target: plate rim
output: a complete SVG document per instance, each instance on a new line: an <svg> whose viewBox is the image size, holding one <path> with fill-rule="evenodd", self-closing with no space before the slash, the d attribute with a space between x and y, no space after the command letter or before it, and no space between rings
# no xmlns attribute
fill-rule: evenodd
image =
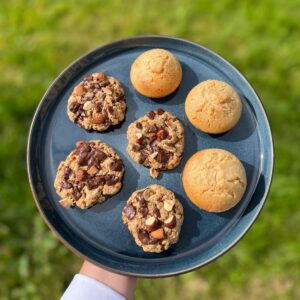
<svg viewBox="0 0 300 300"><path fill-rule="evenodd" d="M261 213L266 202L271 187L274 171L274 144L271 127L267 113L263 104L256 90L247 79L247 77L233 65L233 64L216 52L199 43L174 36L162 35L151 35L140 35L114 40L115 41L105 43L83 54L66 66L55 78L48 87L42 97L37 106L30 125L27 142L26 155L27 174L28 176L30 188L38 211L49 228L54 235L63 245L77 256L112 272L124 275L145 278L153 278L173 276L186 273L207 265L225 254L236 245L237 245L251 228ZM270 148L269 159L271 163L268 167L269 169L270 177L266 179L264 191L255 214L245 228L239 233L237 238L226 247L219 252L203 262L197 263L190 267L185 268L181 268L178 270L156 274L150 273L144 274L116 269L110 267L102 264L86 256L66 241L48 220L41 207L38 198L38 194L32 178L32 167L30 163L30 156L33 147L32 143L33 137L33 131L42 107L51 90L56 83L59 82L65 73L79 62L86 57L91 55L95 52L103 50L107 47L113 47L117 44L133 41L141 41L152 38L170 40L188 44L201 48L208 53L218 57L223 62L234 70L252 91L255 96L257 104L260 106L260 110L267 125L265 129L269 138Z"/></svg>

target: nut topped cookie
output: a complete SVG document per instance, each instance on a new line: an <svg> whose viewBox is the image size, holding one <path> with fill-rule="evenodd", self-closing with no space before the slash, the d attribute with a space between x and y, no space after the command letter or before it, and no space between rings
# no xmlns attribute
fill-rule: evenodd
<svg viewBox="0 0 300 300"><path fill-rule="evenodd" d="M99 72L85 76L83 80L75 87L68 101L68 105L67 112L70 120L76 123L83 128L87 130L91 130L104 131L112 125L117 125L125 118L126 105L124 91L118 80L110 76L107 76L103 73Z"/></svg>
<svg viewBox="0 0 300 300"><path fill-rule="evenodd" d="M174 169L180 162L183 154L184 146L184 129L179 119L170 113L160 109L150 111L144 116L129 125L127 133L128 143L127 152L134 161L145 166L150 167L150 173L151 177L156 178L158 175L160 170Z"/></svg>
<svg viewBox="0 0 300 300"><path fill-rule="evenodd" d="M164 97L174 92L181 82L182 76L182 69L180 64L176 57L171 53L163 49L153 49L146 51L136 58L131 67L130 76L133 87L142 95L153 98L159 98Z"/></svg>
<svg viewBox="0 0 300 300"><path fill-rule="evenodd" d="M97 203L100 203L106 200L106 198L115 194L121 189L124 170L123 162L113 149L113 148L100 141L78 141L76 144L76 149L71 152L65 160L61 162L58 168L54 186L58 195L61 197L60 204L67 208L73 205L77 206L82 209L88 208Z"/></svg>
<svg viewBox="0 0 300 300"><path fill-rule="evenodd" d="M122 215L123 223L126 225L133 236L137 245L141 246L145 252L154 252L158 253L167 250L170 246L178 241L182 223L184 218L182 205L176 198L173 192L162 186L154 184L149 186L146 188L135 191L128 200L126 205L123 210Z"/></svg>

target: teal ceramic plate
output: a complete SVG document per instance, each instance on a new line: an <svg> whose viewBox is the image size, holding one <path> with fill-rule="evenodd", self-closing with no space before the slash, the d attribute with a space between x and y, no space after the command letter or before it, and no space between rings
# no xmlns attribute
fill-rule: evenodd
<svg viewBox="0 0 300 300"><path fill-rule="evenodd" d="M222 255L239 241L255 221L265 202L271 181L273 166L273 149L271 133L267 118L261 102L253 89L241 73L221 57L210 50L198 44L177 38L158 36L142 36L125 39L102 46L83 56L63 71L51 85L40 102L33 119L28 142L28 172L31 186L38 209L51 229L67 247L83 258L119 273L140 276L153 277L173 275L189 271L206 264ZM54 191L53 184L58 165L74 147L77 140L90 140L99 139L113 146L123 159L126 171L121 192L104 203L87 210L73 209L64 209L58 203L59 198ZM245 195L239 204L227 212L218 214L208 213L197 208L187 199L181 184L181 172L186 161L194 152L207 148L220 148L228 150L239 157L246 169L248 184ZM134 190L145 187L154 183L160 184L175 192L184 207L185 219L178 243L165 252L158 254L144 253L136 244L121 220L121 212L128 198ZM127 145L126 132L129 124L150 110L161 108L179 117L185 128L186 143L183 159L179 167L169 172L163 172L157 180L150 178L148 169L134 163L125 151ZM69 120L66 113L67 100L76 84L81 81L83 75L96 71L102 71L117 78L125 88L126 98L128 107L125 120L120 126L102 133L85 131ZM242 116L237 126L227 133L216 136L208 135L196 130L188 121L184 112L184 103L187 93L198 83L208 79L219 79L231 84L241 96L243 107ZM178 91L163 99L154 101L135 93L129 78L130 67L135 58L144 51L152 48L164 48L175 54L181 63L183 70L183 79Z"/></svg>

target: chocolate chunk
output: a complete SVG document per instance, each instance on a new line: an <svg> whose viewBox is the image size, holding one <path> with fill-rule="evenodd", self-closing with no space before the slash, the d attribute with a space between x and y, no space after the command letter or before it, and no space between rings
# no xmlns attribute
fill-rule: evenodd
<svg viewBox="0 0 300 300"><path fill-rule="evenodd" d="M154 210L154 214L158 217L161 217L160 210L156 207Z"/></svg>
<svg viewBox="0 0 300 300"><path fill-rule="evenodd" d="M142 201L140 202L145 201L145 199L143 195L143 192L138 192L136 196L137 200Z"/></svg>
<svg viewBox="0 0 300 300"><path fill-rule="evenodd" d="M154 111L150 111L147 113L147 117L152 120L155 118L155 112Z"/></svg>
<svg viewBox="0 0 300 300"><path fill-rule="evenodd" d="M155 158L159 163L164 163L168 162L170 156L169 153L161 149L159 149L158 154Z"/></svg>
<svg viewBox="0 0 300 300"><path fill-rule="evenodd" d="M73 195L75 199L75 200L79 200L82 195L80 191L81 190L79 190L76 188L74 188Z"/></svg>
<svg viewBox="0 0 300 300"><path fill-rule="evenodd" d="M82 152L81 154L80 152L77 158L77 161L80 166L84 166L88 164L89 158L89 153L85 152Z"/></svg>
<svg viewBox="0 0 300 300"><path fill-rule="evenodd" d="M79 121L83 121L85 117L86 117L85 112L82 112L79 116L77 120L77 121L81 120Z"/></svg>
<svg viewBox="0 0 300 300"><path fill-rule="evenodd" d="M157 152L159 151L159 147L156 145L155 141L152 141L150 144L150 148L152 152L152 153Z"/></svg>
<svg viewBox="0 0 300 300"><path fill-rule="evenodd" d="M104 87L108 86L110 83L108 80L104 80L105 81L101 81L99 84L99 85L101 88Z"/></svg>
<svg viewBox="0 0 300 300"><path fill-rule="evenodd" d="M105 184L108 184L106 185L111 186L115 184L119 181L119 177L118 176L110 175L105 175Z"/></svg>
<svg viewBox="0 0 300 300"><path fill-rule="evenodd" d="M101 112L103 107L102 103L98 102L95 104L95 109L97 113L100 113Z"/></svg>
<svg viewBox="0 0 300 300"><path fill-rule="evenodd" d="M73 188L73 185L70 183L66 181L62 181L61 184L61 188L64 189L69 189Z"/></svg>
<svg viewBox="0 0 300 300"><path fill-rule="evenodd" d="M88 164L89 166L94 165L98 167L99 169L100 167L101 162L103 162L107 157L107 156L103 151L99 150L94 150L94 152L92 152L92 154L88 162Z"/></svg>
<svg viewBox="0 0 300 300"><path fill-rule="evenodd" d="M80 169L75 172L76 181L83 181L87 179L88 175L85 170Z"/></svg>
<svg viewBox="0 0 300 300"><path fill-rule="evenodd" d="M138 233L138 237L141 243L145 245L151 244L155 244L158 240L155 239L151 237L147 231L142 231L141 229Z"/></svg>
<svg viewBox="0 0 300 300"><path fill-rule="evenodd" d="M145 206L141 206L138 211L142 214L143 217L147 216L148 212L148 208Z"/></svg>
<svg viewBox="0 0 300 300"><path fill-rule="evenodd" d="M148 129L148 133L155 133L159 130L158 129L155 124L149 127L151 128Z"/></svg>
<svg viewBox="0 0 300 300"><path fill-rule="evenodd" d="M97 83L96 82L93 86L94 90L94 92L100 89L100 85Z"/></svg>
<svg viewBox="0 0 300 300"><path fill-rule="evenodd" d="M100 150L96 150L93 156L94 156L94 158L101 162L105 160L107 157L107 156L104 152Z"/></svg>
<svg viewBox="0 0 300 300"><path fill-rule="evenodd" d="M109 113L112 114L114 113L114 110L112 106L109 106L108 109Z"/></svg>
<svg viewBox="0 0 300 300"><path fill-rule="evenodd" d="M65 167L63 171L63 179L65 180L69 179L70 174L71 176L72 170L72 169L68 167Z"/></svg>
<svg viewBox="0 0 300 300"><path fill-rule="evenodd" d="M157 135L156 134L152 134L152 135L148 137L148 138L150 142L150 143L155 141L156 139L157 141Z"/></svg>
<svg viewBox="0 0 300 300"><path fill-rule="evenodd" d="M136 128L140 129L144 128L143 127L142 123L138 122L136 122Z"/></svg>
<svg viewBox="0 0 300 300"><path fill-rule="evenodd" d="M123 101L125 97L124 98L124 94L120 93L122 94L117 95L115 99L116 102Z"/></svg>
<svg viewBox="0 0 300 300"><path fill-rule="evenodd" d="M128 204L124 207L123 212L129 220L132 220L135 216L136 212L135 208L132 204Z"/></svg>
<svg viewBox="0 0 300 300"><path fill-rule="evenodd" d="M71 103L69 108L72 113L76 114L79 110L82 105L80 103L76 102L73 102Z"/></svg>
<svg viewBox="0 0 300 300"><path fill-rule="evenodd" d="M170 147L175 147L175 144L171 142L166 143L166 145Z"/></svg>
<svg viewBox="0 0 300 300"><path fill-rule="evenodd" d="M138 160L138 163L143 164L141 163L145 163L144 162L147 158L148 157L148 153L142 150L140 153L140 156Z"/></svg>
<svg viewBox="0 0 300 300"><path fill-rule="evenodd" d="M80 153L89 152L90 152L92 148L90 146L88 142L86 142L82 143L79 147L79 149Z"/></svg>
<svg viewBox="0 0 300 300"><path fill-rule="evenodd" d="M99 176L101 175L97 176L96 176L91 179L90 178L87 182L87 186L89 190L94 189L98 187L101 183L104 183L104 179L103 176Z"/></svg>
<svg viewBox="0 0 300 300"><path fill-rule="evenodd" d="M84 182L79 182L76 187L78 191L80 191L84 188L85 184Z"/></svg>
<svg viewBox="0 0 300 300"><path fill-rule="evenodd" d="M160 222L153 216L151 216L147 218L145 222L145 226L146 226L148 232L150 232L154 231L160 227Z"/></svg>
<svg viewBox="0 0 300 300"><path fill-rule="evenodd" d="M134 144L132 147L132 151L137 152L139 152L142 148L142 146L137 144Z"/></svg>
<svg viewBox="0 0 300 300"><path fill-rule="evenodd" d="M163 109L159 108L157 111L158 116L159 115L162 115L165 111Z"/></svg>
<svg viewBox="0 0 300 300"><path fill-rule="evenodd" d="M106 110L103 110L102 115L103 113L104 121L107 125L108 123L109 125L110 121L108 114Z"/></svg>
<svg viewBox="0 0 300 300"><path fill-rule="evenodd" d="M168 131L164 129L160 129L157 133L157 137L159 140L163 140L167 138L168 136Z"/></svg>
<svg viewBox="0 0 300 300"><path fill-rule="evenodd" d="M136 139L136 143L140 145L143 145L145 141L145 138L146 137L142 136Z"/></svg>
<svg viewBox="0 0 300 300"><path fill-rule="evenodd" d="M110 164L110 169L113 171L121 171L123 168L123 163L121 159L118 159L114 161Z"/></svg>

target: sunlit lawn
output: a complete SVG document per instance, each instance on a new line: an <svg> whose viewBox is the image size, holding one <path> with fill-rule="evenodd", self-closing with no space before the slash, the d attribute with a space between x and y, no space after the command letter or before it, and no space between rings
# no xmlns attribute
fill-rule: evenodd
<svg viewBox="0 0 300 300"><path fill-rule="evenodd" d="M31 117L46 88L62 69L83 53L103 43L128 36L151 33L178 36L201 43L221 54L241 70L258 91L269 116L275 141L276 166L272 187L267 204L257 222L244 239L233 249L217 261L202 269L180 276L156 280L140 280L136 294L139 299L300 299L300 237L299 233L300 215L300 163L299 156L300 126L300 41L300 1L158 1L98 1L94 0L78 1L39 0L34 1L18 0L2 1L0 5L0 164L0 299L58 299L73 275L78 269L81 261L59 243L50 232L37 212L28 186L25 163L26 140Z"/></svg>

